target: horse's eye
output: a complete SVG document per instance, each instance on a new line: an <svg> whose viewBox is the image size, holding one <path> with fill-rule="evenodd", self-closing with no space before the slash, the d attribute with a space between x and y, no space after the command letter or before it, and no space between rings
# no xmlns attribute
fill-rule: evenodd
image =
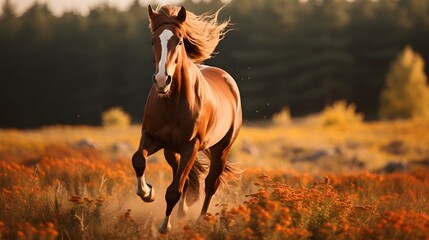
<svg viewBox="0 0 429 240"><path fill-rule="evenodd" d="M150 42L151 45L154 45L154 43L152 39Z"/></svg>
<svg viewBox="0 0 429 240"><path fill-rule="evenodd" d="M178 43L178 45L182 45L183 41L181 39Z"/></svg>

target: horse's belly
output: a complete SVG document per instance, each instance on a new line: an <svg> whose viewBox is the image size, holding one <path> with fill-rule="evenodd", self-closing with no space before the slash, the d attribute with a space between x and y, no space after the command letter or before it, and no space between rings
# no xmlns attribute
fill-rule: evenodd
<svg viewBox="0 0 429 240"><path fill-rule="evenodd" d="M236 122L237 115L241 114L240 97L237 85L231 76L223 70L218 68L201 65L199 67L206 81L204 81L207 91L205 94L206 98L212 104L207 104L213 107L212 115L213 121L208 127L206 137L206 149L216 144L224 138Z"/></svg>
<svg viewBox="0 0 429 240"><path fill-rule="evenodd" d="M232 118L232 116L227 116L230 114L217 114L220 115L216 118L219 120L215 120L212 125L207 132L206 136L205 147L205 148L209 148L216 144L223 139L228 132L230 130L232 121L227 120Z"/></svg>
<svg viewBox="0 0 429 240"><path fill-rule="evenodd" d="M225 126L225 130L223 127L222 130L223 131L219 131L215 132L214 130L211 134L208 134L207 139L205 146L205 148L209 148L216 144L217 143L222 140L222 139L226 134L228 131L227 126Z"/></svg>

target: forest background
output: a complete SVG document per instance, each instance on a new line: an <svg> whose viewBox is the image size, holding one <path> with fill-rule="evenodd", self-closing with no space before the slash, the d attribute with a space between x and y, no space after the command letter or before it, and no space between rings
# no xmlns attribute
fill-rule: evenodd
<svg viewBox="0 0 429 240"><path fill-rule="evenodd" d="M233 0L221 11L221 20L231 18L232 29L218 47L216 56L204 63L224 68L235 78L241 90L245 120L255 120L269 118L287 105L293 117L314 113L340 99L356 104L357 112L363 112L367 120L377 119L381 92L384 87L390 64L406 45L410 46L425 59L429 59L429 0L357 0L353 1L339 0L239 0ZM135 1L127 10L122 11L105 4L95 7L86 15L68 11L60 16L54 15L46 4L36 3L23 13L17 14L13 1L5 1L0 18L0 127L29 128L55 124L100 124L102 111L118 105L131 115L133 122L138 123L142 118L146 96L152 84L153 67L147 14L147 2ZM218 0L195 2L187 0L182 3L189 10L198 14L218 9L225 4ZM428 65L424 70L428 73Z"/></svg>

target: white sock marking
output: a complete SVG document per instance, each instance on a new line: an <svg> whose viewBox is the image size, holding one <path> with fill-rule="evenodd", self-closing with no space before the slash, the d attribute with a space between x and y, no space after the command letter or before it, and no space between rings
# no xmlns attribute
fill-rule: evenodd
<svg viewBox="0 0 429 240"><path fill-rule="evenodd" d="M150 188L146 183L144 175L142 177L138 177L137 180L137 194L140 195L144 195L142 196L146 197L148 196L150 192Z"/></svg>

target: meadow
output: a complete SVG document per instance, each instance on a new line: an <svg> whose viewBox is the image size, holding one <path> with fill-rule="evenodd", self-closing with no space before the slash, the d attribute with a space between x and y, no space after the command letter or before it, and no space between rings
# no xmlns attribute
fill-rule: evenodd
<svg viewBox="0 0 429 240"><path fill-rule="evenodd" d="M31 130L0 129L0 239L365 239L429 239L429 125L427 121L410 120L385 122L369 122L347 126L322 126L313 118L309 117L276 124L270 121L245 124L234 147L230 158L243 172L240 179L225 186L216 194L208 215L202 219L196 220L201 207L201 202L192 206L186 219L179 219L173 211L173 229L167 236L158 234L157 229L165 211L164 190L171 180L171 171L160 152L150 157L147 169L147 178L157 189L156 201L152 203L143 203L135 193L135 178L130 159L138 144L140 127L114 128L79 126L52 126Z"/></svg>

